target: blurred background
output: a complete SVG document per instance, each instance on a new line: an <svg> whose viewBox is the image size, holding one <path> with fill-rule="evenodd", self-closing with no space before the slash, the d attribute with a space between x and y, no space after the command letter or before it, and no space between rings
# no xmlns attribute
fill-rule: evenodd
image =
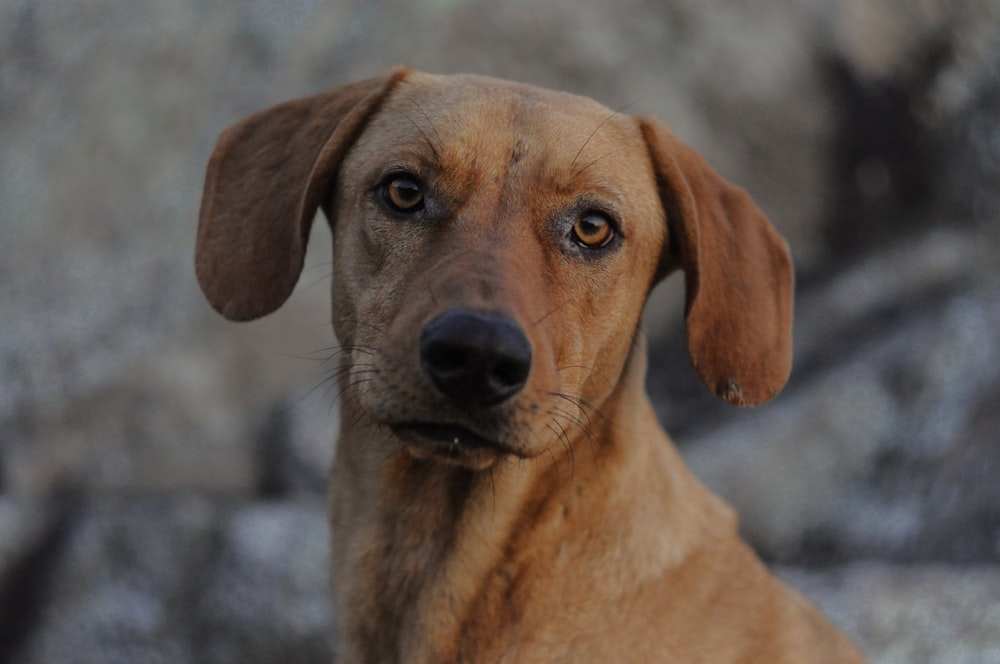
<svg viewBox="0 0 1000 664"><path fill-rule="evenodd" d="M680 320L680 275L657 291L646 315L651 349L650 389L664 424L698 474L739 509L745 535L771 565L822 606L878 663L1000 663L1000 2L988 0L654 0L515 2L475 0L171 2L0 0L0 662L324 662L336 648L328 589L324 484L338 415L332 393L321 388L329 330L330 232L317 223L299 288L285 307L262 322L227 324L206 305L193 278L193 245L204 167L219 131L256 109L405 64L441 74L469 70L589 95L613 108L660 116L731 180L747 188L791 244L798 271L795 370L783 395L761 408L737 411L711 398L688 366Z"/></svg>

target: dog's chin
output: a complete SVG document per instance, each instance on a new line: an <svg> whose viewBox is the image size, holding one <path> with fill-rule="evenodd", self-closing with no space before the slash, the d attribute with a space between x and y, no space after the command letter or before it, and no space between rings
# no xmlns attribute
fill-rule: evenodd
<svg viewBox="0 0 1000 664"><path fill-rule="evenodd" d="M444 423L408 422L391 426L392 431L403 443L408 453L416 459L434 461L475 470L484 470L492 466L504 457L515 453L499 443L486 438L463 426Z"/></svg>

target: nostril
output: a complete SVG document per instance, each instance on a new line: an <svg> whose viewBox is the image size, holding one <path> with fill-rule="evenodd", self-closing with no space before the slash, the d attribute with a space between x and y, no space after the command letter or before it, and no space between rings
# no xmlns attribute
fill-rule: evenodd
<svg viewBox="0 0 1000 664"><path fill-rule="evenodd" d="M506 386L513 386L522 384L526 379L530 370L530 365L526 362L514 360L512 361L501 361L492 369L492 377L500 384Z"/></svg>
<svg viewBox="0 0 1000 664"><path fill-rule="evenodd" d="M468 357L466 352L462 349L451 345L442 344L438 344L428 349L426 356L426 361L437 370L446 373L451 373L463 370L468 365Z"/></svg>

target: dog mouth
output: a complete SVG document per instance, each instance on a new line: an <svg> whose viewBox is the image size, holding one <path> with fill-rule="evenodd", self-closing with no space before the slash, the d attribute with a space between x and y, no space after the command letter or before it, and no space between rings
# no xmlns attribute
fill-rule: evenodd
<svg viewBox="0 0 1000 664"><path fill-rule="evenodd" d="M485 469L501 458L515 452L502 444L487 438L464 426L446 423L409 422L390 426L392 431L404 442L410 454L417 459L432 459L475 469Z"/></svg>

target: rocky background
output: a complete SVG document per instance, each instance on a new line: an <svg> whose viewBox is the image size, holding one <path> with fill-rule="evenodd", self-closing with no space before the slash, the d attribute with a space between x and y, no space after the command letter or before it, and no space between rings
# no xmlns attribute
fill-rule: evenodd
<svg viewBox="0 0 1000 664"><path fill-rule="evenodd" d="M328 333L329 235L318 223L299 289L282 311L246 326L224 323L205 304L193 279L192 251L203 170L218 131L251 111L404 63L435 72L474 71L565 89L666 119L729 178L746 186L790 241L799 272L795 372L783 395L764 408L737 411L710 399L687 364L679 321L680 276L662 288L649 308L650 386L663 420L698 473L740 510L747 537L780 572L819 603L878 663L1000 663L1000 3L989 0L764 0L740 4L723 0L495 2L483 0L170 2L15 0L0 3L0 661L45 664L71 662L324 662L336 648L328 597L323 487L338 413L323 383Z"/></svg>

